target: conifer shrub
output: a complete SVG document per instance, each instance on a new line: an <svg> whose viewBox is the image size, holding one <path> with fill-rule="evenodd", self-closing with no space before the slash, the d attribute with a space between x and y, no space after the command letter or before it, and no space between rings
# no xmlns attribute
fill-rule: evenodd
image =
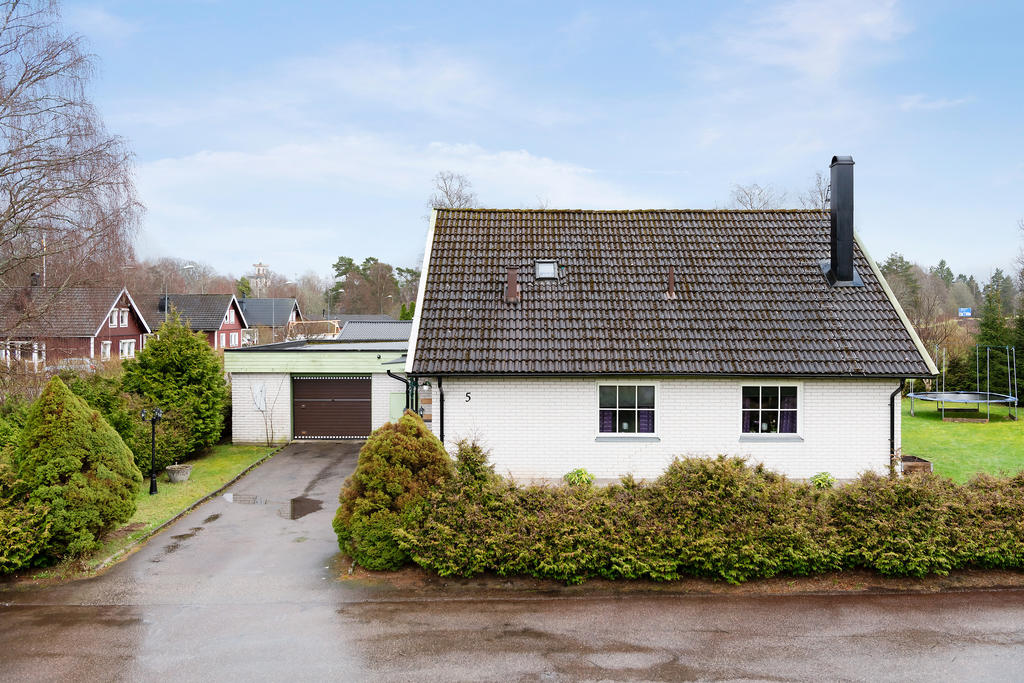
<svg viewBox="0 0 1024 683"><path fill-rule="evenodd" d="M151 407L151 400L142 396L126 393L123 389L123 378L120 374L112 375L90 374L81 376L71 372L63 372L60 377L74 394L84 399L89 406L98 411L115 430L132 452L136 464L143 476L149 476L153 454L151 448L152 434L150 422L141 420L141 409ZM168 465L188 459L191 455L189 449L193 444L187 432L189 416L178 411L168 410L156 426L155 470L159 473Z"/></svg>
<svg viewBox="0 0 1024 683"><path fill-rule="evenodd" d="M408 561L408 555L398 546L394 532L420 511L418 506L431 489L452 476L452 463L439 440L434 436L415 412L407 410L398 421L384 425L373 432L360 451L356 470L346 481L339 496L340 505L333 523L342 550L367 569L396 569Z"/></svg>
<svg viewBox="0 0 1024 683"><path fill-rule="evenodd" d="M968 490L949 479L929 474L917 474L896 479L866 472L857 480L838 489L826 499L828 515L833 527L833 539L845 568L870 568L887 575L923 576L930 573L944 574L967 563L972 554L974 529L970 519Z"/></svg>
<svg viewBox="0 0 1024 683"><path fill-rule="evenodd" d="M189 457L216 443L222 435L229 393L220 360L203 335L192 331L182 323L176 312L172 311L157 335L149 339L146 345L135 357L124 362L123 388L127 391L143 398L148 405L161 407L170 420L175 415L185 440L185 456Z"/></svg>
<svg viewBox="0 0 1024 683"><path fill-rule="evenodd" d="M30 517L43 508L50 537L33 562L46 563L94 550L102 534L129 519L135 510L135 492L142 478L129 450L115 430L80 398L74 395L59 378L53 378L29 412L18 444L10 454L11 477L14 481L8 495L24 514Z"/></svg>

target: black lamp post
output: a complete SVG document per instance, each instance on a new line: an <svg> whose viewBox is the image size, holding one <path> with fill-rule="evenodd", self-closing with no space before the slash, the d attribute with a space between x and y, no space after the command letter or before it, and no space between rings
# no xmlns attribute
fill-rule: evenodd
<svg viewBox="0 0 1024 683"><path fill-rule="evenodd" d="M151 462L150 485L149 495L153 495L157 493L157 488L155 466L155 428L156 422L162 418L163 412L161 408L157 407L148 412L145 408L141 412L141 418L145 421L147 420L151 422Z"/></svg>

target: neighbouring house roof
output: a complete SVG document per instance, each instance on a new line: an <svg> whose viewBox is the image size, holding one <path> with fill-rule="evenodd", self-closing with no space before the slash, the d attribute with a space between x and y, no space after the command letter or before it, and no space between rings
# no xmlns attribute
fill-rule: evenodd
<svg viewBox="0 0 1024 683"><path fill-rule="evenodd" d="M113 287L31 287L0 287L0 333L9 338L64 337L91 337L96 335L123 294L133 306L135 303L125 289Z"/></svg>
<svg viewBox="0 0 1024 683"><path fill-rule="evenodd" d="M220 329L234 296L230 294L172 294L167 294L171 308L178 312L183 321L188 319L191 330L208 332ZM154 331L163 325L166 313L161 305L162 294L143 294L138 297L137 301L144 317ZM249 327L244 312L240 321L243 328Z"/></svg>
<svg viewBox="0 0 1024 683"><path fill-rule="evenodd" d="M237 299L249 326L284 327L288 325L292 310L298 311L301 318L301 313L297 301L293 298L246 298Z"/></svg>
<svg viewBox="0 0 1024 683"><path fill-rule="evenodd" d="M395 341L408 342L412 327L412 321L398 321L393 320L353 320L346 323L336 338L339 342L362 342Z"/></svg>
<svg viewBox="0 0 1024 683"><path fill-rule="evenodd" d="M342 328L347 323L351 321L394 321L394 318L385 314L338 314L330 316L331 319L336 321Z"/></svg>
<svg viewBox="0 0 1024 683"><path fill-rule="evenodd" d="M854 247L854 263L864 287L831 287L819 263L830 255L830 219L828 211L658 210L627 211L440 209L433 216L409 369L416 374L469 374L473 373L759 375L921 377L933 375L914 334L873 262L858 243ZM559 277L551 280L535 280L535 262L555 259ZM518 268L519 302L506 303L508 268ZM667 297L669 266L675 271L675 299Z"/></svg>

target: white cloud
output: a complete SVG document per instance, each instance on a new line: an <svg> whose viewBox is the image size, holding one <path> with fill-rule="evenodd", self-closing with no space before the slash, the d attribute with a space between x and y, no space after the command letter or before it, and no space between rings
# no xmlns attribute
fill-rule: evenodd
<svg viewBox="0 0 1024 683"><path fill-rule="evenodd" d="M133 22L113 14L104 8L96 5L70 6L65 12L67 23L76 31L97 42L110 42L119 43L139 31L141 27L137 22Z"/></svg>
<svg viewBox="0 0 1024 683"><path fill-rule="evenodd" d="M948 99L946 98L930 98L923 94L912 94L901 99L899 107L902 111L913 111L917 110L928 111L940 110L957 107L969 102L969 98Z"/></svg>
<svg viewBox="0 0 1024 683"><path fill-rule="evenodd" d="M725 33L726 44L733 53L756 65L783 68L803 77L819 81L835 77L852 65L872 61L872 49L892 42L906 33L910 28L898 13L895 0L861 0L857 2L822 2L818 0L796 0L777 5L755 16L747 23Z"/></svg>
<svg viewBox="0 0 1024 683"><path fill-rule="evenodd" d="M314 143L289 143L251 151L209 151L142 164L139 169L139 187L148 207L145 245L155 253L194 255L198 243L215 255L203 258L241 273L256 256L272 254L282 272L302 272L312 267L324 270L339 253L372 254L399 262L411 262L422 247L420 234L432 177L440 170L452 170L470 177L482 203L488 206L532 206L542 197L549 207L596 208L632 208L670 205L666 198L631 192L603 178L592 169L519 150L491 150L472 144L435 143L408 146L370 133L331 137ZM324 264L310 264L310 253L323 254ZM240 245L258 253L240 252Z"/></svg>

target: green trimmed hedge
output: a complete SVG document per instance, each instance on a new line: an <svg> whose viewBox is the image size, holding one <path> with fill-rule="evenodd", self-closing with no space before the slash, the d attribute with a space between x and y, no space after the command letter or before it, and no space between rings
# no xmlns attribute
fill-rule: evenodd
<svg viewBox="0 0 1024 683"><path fill-rule="evenodd" d="M388 516L387 523L377 526L368 563L364 546L363 566L395 568L406 558L442 576L471 576L489 571L500 575L527 575L575 583L591 578L671 580L690 575L737 583L779 575L803 575L861 567L894 576L922 576L967 567L1024 569L1024 474L1009 479L982 476L963 486L930 474L896 478L869 474L836 489L820 489L730 457L676 459L659 479L643 485L627 477L621 484L598 488L575 486L521 486L494 474L479 446L462 442L459 447L453 476L438 478L427 493Z"/></svg>

